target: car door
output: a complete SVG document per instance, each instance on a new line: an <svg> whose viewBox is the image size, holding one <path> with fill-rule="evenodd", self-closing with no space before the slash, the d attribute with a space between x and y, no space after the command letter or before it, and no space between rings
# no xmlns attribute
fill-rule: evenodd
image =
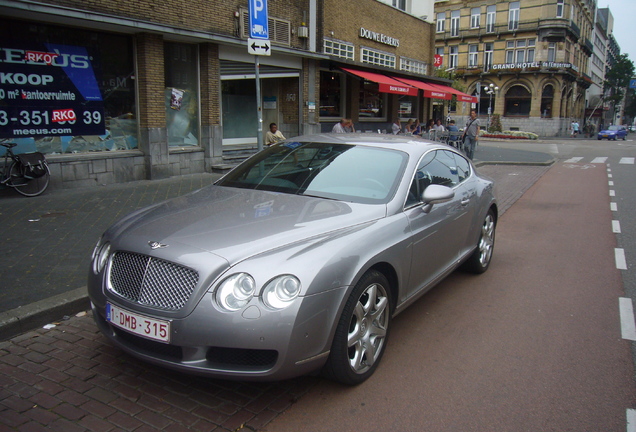
<svg viewBox="0 0 636 432"><path fill-rule="evenodd" d="M411 232L412 257L409 278L409 283L406 293L407 298L435 281L442 276L456 263L460 249L465 242L467 234L467 207L461 203L470 194L463 191L458 173L457 162L452 151L436 150L426 154L420 162L411 184L411 192L407 201L405 212L408 219ZM433 205L430 211L426 211L421 199L424 189L431 184L443 185L455 189L455 195L450 201Z"/></svg>

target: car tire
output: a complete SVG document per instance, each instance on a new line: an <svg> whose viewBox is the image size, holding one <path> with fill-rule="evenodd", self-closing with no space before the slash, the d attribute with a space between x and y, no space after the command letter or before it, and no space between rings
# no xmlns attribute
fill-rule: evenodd
<svg viewBox="0 0 636 432"><path fill-rule="evenodd" d="M347 301L337 326L328 360L323 370L323 374L328 378L346 385L356 385L362 383L374 373L378 366L385 350L388 338L392 309L391 293L388 281L382 273L370 269L361 279L354 288Z"/></svg>
<svg viewBox="0 0 636 432"><path fill-rule="evenodd" d="M489 267L494 249L496 226L496 219L493 210L489 210L481 226L481 233L475 250L464 264L463 269L470 272L478 274L484 273Z"/></svg>
<svg viewBox="0 0 636 432"><path fill-rule="evenodd" d="M603 138L599 137L598 136L597 140L601 140Z"/></svg>

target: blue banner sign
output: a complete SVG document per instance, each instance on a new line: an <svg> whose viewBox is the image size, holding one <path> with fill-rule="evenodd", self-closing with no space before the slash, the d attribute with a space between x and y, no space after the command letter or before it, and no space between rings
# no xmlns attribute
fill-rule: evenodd
<svg viewBox="0 0 636 432"><path fill-rule="evenodd" d="M0 138L9 138L55 136L105 135L104 105L92 63L92 58L84 47L46 43L41 46L21 46L17 44L4 43L0 51Z"/></svg>
<svg viewBox="0 0 636 432"><path fill-rule="evenodd" d="M249 22L250 38L261 39L269 39L268 20L267 0L249 0Z"/></svg>

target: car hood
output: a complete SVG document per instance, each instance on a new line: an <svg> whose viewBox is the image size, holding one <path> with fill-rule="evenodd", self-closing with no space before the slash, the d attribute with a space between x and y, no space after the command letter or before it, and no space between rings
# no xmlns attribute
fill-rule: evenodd
<svg viewBox="0 0 636 432"><path fill-rule="evenodd" d="M349 203L332 200L264 191L252 190L215 186L210 186L185 196L180 197L134 213L120 221L109 230L108 237L119 243L116 239L123 239L128 249L133 245L138 245L138 250L147 253L149 241L167 245L161 251L163 255L170 254L169 249L171 244L207 251L222 258L232 265L251 256L296 242L369 222L386 216L386 206Z"/></svg>
<svg viewBox="0 0 636 432"><path fill-rule="evenodd" d="M605 134L614 134L618 132L619 131L611 130L603 130L598 133Z"/></svg>

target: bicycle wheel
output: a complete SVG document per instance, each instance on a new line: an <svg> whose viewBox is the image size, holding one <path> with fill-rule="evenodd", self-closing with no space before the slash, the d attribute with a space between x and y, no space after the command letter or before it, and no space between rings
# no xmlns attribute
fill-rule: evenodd
<svg viewBox="0 0 636 432"><path fill-rule="evenodd" d="M19 193L25 196L30 197L40 195L48 186L50 178L50 172L48 167L45 163L46 172L43 176L36 178L29 179L24 177L19 163L15 162L11 166L9 171L10 173L10 181L6 184L12 187Z"/></svg>

